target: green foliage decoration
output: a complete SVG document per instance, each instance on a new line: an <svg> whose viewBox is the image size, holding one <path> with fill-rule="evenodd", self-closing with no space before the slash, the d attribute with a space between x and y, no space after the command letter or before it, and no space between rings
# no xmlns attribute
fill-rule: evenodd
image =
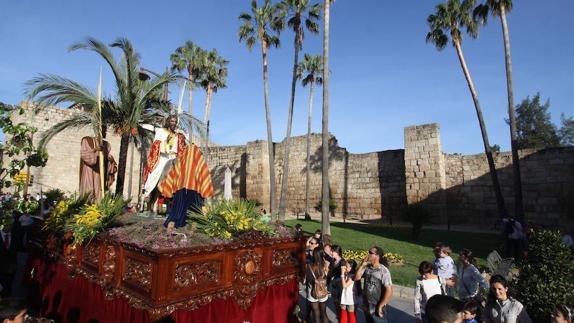
<svg viewBox="0 0 574 323"><path fill-rule="evenodd" d="M39 204L37 201L33 200L28 201L24 200L22 200L18 202L16 209L19 213L33 215L37 212L39 208Z"/></svg>
<svg viewBox="0 0 574 323"><path fill-rule="evenodd" d="M14 124L11 117L14 113L23 114L24 110L21 107L9 105L0 102L0 128L6 138L5 142L0 142L0 160L7 156L10 160L5 168L3 161L0 165L0 189L12 186L10 179L17 175L25 166L38 167L45 167L48 157L47 152L34 146L32 138L37 129L29 126L23 123Z"/></svg>
<svg viewBox="0 0 574 323"><path fill-rule="evenodd" d="M518 266L519 274L512 287L516 292L516 297L526 308L534 322L548 322L553 307L557 304L565 304L571 307L574 303L574 262L570 250L562 241L561 235L558 231L546 230L531 231L528 248L527 258Z"/></svg>
<svg viewBox="0 0 574 323"><path fill-rule="evenodd" d="M200 212L196 211L189 211L188 214L190 220L188 225L194 229L213 238L217 238L227 240L249 231L255 231L260 232L268 236L272 236L277 233L269 224L269 216L260 216L257 205L253 201L240 199L233 199L231 200L214 200L206 203Z"/></svg>

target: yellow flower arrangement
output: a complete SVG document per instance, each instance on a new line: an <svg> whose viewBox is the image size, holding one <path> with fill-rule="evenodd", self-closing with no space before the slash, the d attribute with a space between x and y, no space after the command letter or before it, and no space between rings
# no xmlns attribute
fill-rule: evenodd
<svg viewBox="0 0 574 323"><path fill-rule="evenodd" d="M74 238L74 244L80 244L87 240L91 240L99 233L105 230L114 220L117 216L121 214L128 201L124 200L121 196L116 197L108 193L102 199L99 203L95 204L85 205L69 222L67 226L68 229L73 232Z"/></svg>
<svg viewBox="0 0 574 323"><path fill-rule="evenodd" d="M74 218L77 224L81 225L85 225L89 227L93 227L97 225L100 221L103 216L103 214L99 211L97 206L94 203L86 208L85 213L76 215L75 214Z"/></svg>

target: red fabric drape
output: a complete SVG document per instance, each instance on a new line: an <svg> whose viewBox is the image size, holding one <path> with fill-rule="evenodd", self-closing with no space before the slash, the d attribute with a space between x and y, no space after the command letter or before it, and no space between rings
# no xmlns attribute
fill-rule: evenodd
<svg viewBox="0 0 574 323"><path fill-rule="evenodd" d="M40 258L34 258L29 265L35 269L35 276L32 282L33 303L44 317L55 318L56 322L125 323L134 323L151 322L149 315L146 311L132 308L123 297L110 300L105 300L102 288L79 275L74 278L69 277L67 269L62 264L47 264ZM291 314L298 299L298 282L294 280L282 285L272 286L259 290L249 309L243 310L232 298L224 299L217 299L211 303L192 311L179 310L171 314L171 321L179 323L188 322L214 323L218 322L243 323L291 322L293 318Z"/></svg>

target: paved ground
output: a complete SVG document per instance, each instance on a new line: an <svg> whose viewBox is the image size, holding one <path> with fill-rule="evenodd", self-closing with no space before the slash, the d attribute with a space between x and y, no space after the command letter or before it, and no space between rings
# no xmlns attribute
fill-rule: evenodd
<svg viewBox="0 0 574 323"><path fill-rule="evenodd" d="M414 322L413 310L414 306L412 300L393 296L388 306L389 307L388 318L391 323L395 322L399 323L404 322ZM327 315L331 323L332 322L337 322L335 311L334 304L330 297L327 303ZM300 293L301 297L299 303L302 313L305 313L307 308L304 285L300 285ZM357 310L357 323L362 323L366 322L362 310Z"/></svg>

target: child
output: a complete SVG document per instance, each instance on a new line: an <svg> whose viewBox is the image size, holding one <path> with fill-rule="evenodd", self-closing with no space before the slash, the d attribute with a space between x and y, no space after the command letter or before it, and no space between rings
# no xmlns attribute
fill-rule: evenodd
<svg viewBox="0 0 574 323"><path fill-rule="evenodd" d="M464 304L463 311L463 315L464 323L479 323L476 319L477 315L479 314L480 304L474 300L469 300Z"/></svg>
<svg viewBox="0 0 574 323"><path fill-rule="evenodd" d="M554 323L572 323L574 314L570 308L565 305L561 304L558 304L554 309L551 315L551 322Z"/></svg>
<svg viewBox="0 0 574 323"><path fill-rule="evenodd" d="M456 267L454 261L450 256L452 252L450 247L439 242L434 245L433 251L436 258L433 263L435 270L435 274L437 274L442 280L446 282L446 294L449 296L454 296L455 279Z"/></svg>
<svg viewBox="0 0 574 323"><path fill-rule="evenodd" d="M351 260L341 263L341 278L343 290L341 296L341 308L340 323L347 323L348 318L350 323L356 323L356 316L354 310L355 299L357 294L355 287L354 280L355 275L357 267L356 261L351 259Z"/></svg>

